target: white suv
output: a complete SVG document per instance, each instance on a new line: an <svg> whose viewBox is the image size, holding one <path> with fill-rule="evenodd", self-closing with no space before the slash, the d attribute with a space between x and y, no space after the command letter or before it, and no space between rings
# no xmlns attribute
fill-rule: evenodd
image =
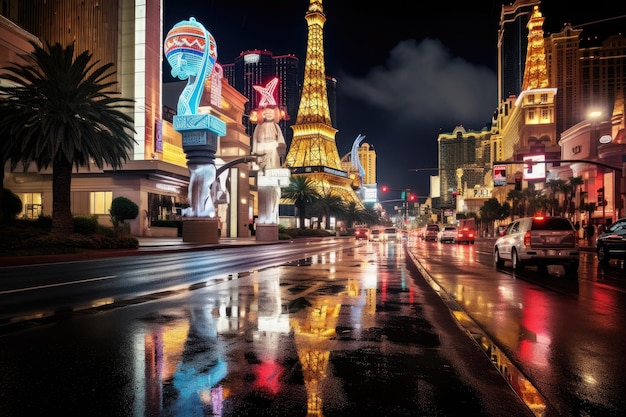
<svg viewBox="0 0 626 417"><path fill-rule="evenodd" d="M579 259L578 235L571 221L561 217L538 216L518 219L509 224L501 237L496 240L494 247L494 260L496 267L503 267L506 261L510 261L514 270L518 270L527 265L535 265L543 269L548 265L563 265L567 274L574 274L578 272Z"/></svg>

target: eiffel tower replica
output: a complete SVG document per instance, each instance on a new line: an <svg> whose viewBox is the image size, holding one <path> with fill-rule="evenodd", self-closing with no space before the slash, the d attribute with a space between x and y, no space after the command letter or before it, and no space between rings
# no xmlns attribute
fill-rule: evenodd
<svg viewBox="0 0 626 417"><path fill-rule="evenodd" d="M352 181L347 172L343 170L335 139L336 129L332 127L326 87L323 41L323 28L326 18L323 12L322 0L310 0L310 4L305 17L308 27L308 37L302 94L295 124L291 126L294 132L290 147L285 160L285 166L290 168L292 176L305 176L310 179L321 195L333 194L341 197L344 202L349 203L354 202L358 208L363 208L363 204L352 187Z"/></svg>

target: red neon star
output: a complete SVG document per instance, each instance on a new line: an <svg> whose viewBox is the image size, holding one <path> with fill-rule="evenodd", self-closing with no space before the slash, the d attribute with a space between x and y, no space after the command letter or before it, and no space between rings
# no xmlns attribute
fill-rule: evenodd
<svg viewBox="0 0 626 417"><path fill-rule="evenodd" d="M269 81L265 87L253 85L254 89L261 94L261 98L259 103L259 107L273 106L277 105L275 98L275 90L277 86L278 82L278 78L274 78Z"/></svg>

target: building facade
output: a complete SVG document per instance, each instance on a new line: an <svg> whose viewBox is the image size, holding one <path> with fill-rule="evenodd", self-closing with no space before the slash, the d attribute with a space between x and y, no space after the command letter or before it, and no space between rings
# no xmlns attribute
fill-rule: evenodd
<svg viewBox="0 0 626 417"><path fill-rule="evenodd" d="M497 49L498 57L498 104L511 95L517 96L522 90L522 86L525 68L525 61L528 47L527 30L527 25L534 7L540 5L540 0L517 0L512 4L502 6L499 25Z"/></svg>
<svg viewBox="0 0 626 417"><path fill-rule="evenodd" d="M451 132L443 132L438 135L438 146L439 194L438 205L433 204L433 208L450 209L457 210L457 203L465 194L465 190L481 187L485 184L485 175L490 172L490 134L488 130L477 131L467 130L462 126L458 126Z"/></svg>
<svg viewBox="0 0 626 417"><path fill-rule="evenodd" d="M152 234L151 222L155 220L180 219L180 211L186 205L189 174L180 134L174 130L162 113L162 80L161 67L164 33L161 19L162 13L160 0L112 1L103 2L94 0L55 0L46 2L6 0L2 4L1 26L5 32L0 45L1 62L15 62L16 55L32 50L27 41L34 39L41 44L60 42L63 46L75 41L76 51L90 50L94 60L114 64L120 96L134 100L133 116L136 143L129 161L121 170L101 169L94 166L84 168L74 173L72 178L71 201L73 214L97 215L102 224L111 225L109 211L111 201L118 196L127 197L140 207L138 218L129 222L131 233L137 236ZM222 165L250 153L249 140L241 123L247 99L225 83L218 103L204 102L200 111L211 112L227 123L227 135L221 138L217 157ZM10 171L7 163L3 185L19 196L24 204L23 217L34 217L52 214L52 194L51 171L39 172L32 167ZM248 165L243 163L230 169L223 182L228 189L228 201L244 203L243 207L229 208L222 219L224 236L248 236L250 232L247 226L251 217L249 204L254 201L249 184ZM207 101L214 89L208 84L205 93Z"/></svg>

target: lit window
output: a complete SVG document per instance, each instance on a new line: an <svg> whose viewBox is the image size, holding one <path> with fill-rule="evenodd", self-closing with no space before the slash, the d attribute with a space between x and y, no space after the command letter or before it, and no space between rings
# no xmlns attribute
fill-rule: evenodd
<svg viewBox="0 0 626 417"><path fill-rule="evenodd" d="M90 214L109 214L109 210L111 206L112 200L112 191L107 191L103 192L90 192Z"/></svg>
<svg viewBox="0 0 626 417"><path fill-rule="evenodd" d="M42 193L23 193L18 195L18 196L22 202L22 211L18 216L29 219L36 219L42 215L43 206L42 203Z"/></svg>

